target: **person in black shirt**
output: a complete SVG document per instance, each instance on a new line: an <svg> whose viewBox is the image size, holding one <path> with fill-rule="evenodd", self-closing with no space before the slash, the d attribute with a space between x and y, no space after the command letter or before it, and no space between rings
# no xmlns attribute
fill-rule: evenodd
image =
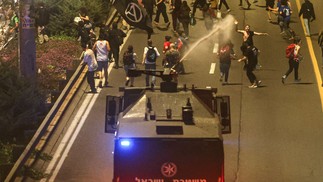
<svg viewBox="0 0 323 182"><path fill-rule="evenodd" d="M256 67L258 61L257 60L257 54L258 50L248 42L246 42L246 47L243 47L242 52L243 50L243 58L239 59L238 62L242 62L243 61L245 62L245 66L244 69L246 70L246 74L251 84L249 87L250 88L256 88L261 84L261 80L258 80L253 72Z"/></svg>
<svg viewBox="0 0 323 182"><path fill-rule="evenodd" d="M311 35L310 32L310 22L316 19L314 10L313 5L309 0L305 0L305 2L303 3L299 12L299 17L303 15L303 18L306 31L306 36L310 36Z"/></svg>
<svg viewBox="0 0 323 182"><path fill-rule="evenodd" d="M123 43L123 38L127 36L126 35L122 30L118 29L117 25L118 25L115 21L112 25L112 29L108 31L108 40L110 44L111 51L109 53L109 60L111 60L111 58L112 54L115 62L114 68L117 69L119 68L119 59L120 45L124 44Z"/></svg>

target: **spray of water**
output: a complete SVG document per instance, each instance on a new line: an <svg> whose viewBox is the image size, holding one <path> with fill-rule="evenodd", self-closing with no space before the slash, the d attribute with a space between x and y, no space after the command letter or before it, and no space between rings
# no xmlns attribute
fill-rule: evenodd
<svg viewBox="0 0 323 182"><path fill-rule="evenodd" d="M219 40L219 34L217 34L220 30L221 32L221 39L224 41L228 40L230 38L234 25L235 18L231 15L227 15L224 19L220 20L219 22L214 24L213 28L208 34L201 38L192 45L190 47L187 51L183 56L180 61L180 62L184 61L189 54L201 43L206 40L207 40L212 37L210 36L215 36L216 39L214 40Z"/></svg>

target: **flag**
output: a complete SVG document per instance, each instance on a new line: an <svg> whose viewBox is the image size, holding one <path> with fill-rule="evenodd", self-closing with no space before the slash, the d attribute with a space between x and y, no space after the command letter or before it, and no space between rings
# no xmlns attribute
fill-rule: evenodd
<svg viewBox="0 0 323 182"><path fill-rule="evenodd" d="M129 25L145 30L149 33L153 33L152 22L146 11L142 6L138 4L137 0L111 0L112 4L116 9L117 11L124 19Z"/></svg>

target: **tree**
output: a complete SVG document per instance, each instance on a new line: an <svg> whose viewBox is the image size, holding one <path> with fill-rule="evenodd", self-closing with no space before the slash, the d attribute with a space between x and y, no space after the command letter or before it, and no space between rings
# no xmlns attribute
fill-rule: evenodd
<svg viewBox="0 0 323 182"><path fill-rule="evenodd" d="M107 20L111 5L110 5L109 1L103 0L65 0L63 1L61 0L57 2L57 0L47 0L45 3L48 8L50 12L50 21L48 27L49 31L54 35L62 35L75 36L77 35L76 30L76 26L73 22L74 18L78 16L80 8L85 7L87 8L90 19L95 25L103 24Z"/></svg>
<svg viewBox="0 0 323 182"><path fill-rule="evenodd" d="M17 139L21 138L25 129L33 129L38 127L36 123L35 124L38 111L41 106L44 102L44 98L42 96L38 91L35 84L29 80L22 78L17 75L17 67L13 66L10 62L4 62L0 59L0 101L0 141L11 141L15 138Z"/></svg>

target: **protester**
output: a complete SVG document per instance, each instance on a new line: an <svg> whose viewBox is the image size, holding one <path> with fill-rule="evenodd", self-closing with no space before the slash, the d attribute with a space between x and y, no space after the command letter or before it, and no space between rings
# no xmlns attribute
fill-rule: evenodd
<svg viewBox="0 0 323 182"><path fill-rule="evenodd" d="M282 83L284 84L286 79L290 73L294 70L294 80L295 82L299 82L301 79L299 77L298 72L299 64L302 59L302 55L300 54L300 50L301 40L299 39L294 39L294 43L288 46L293 46L293 48L290 54L291 55L286 55L288 58L289 68L286 73L282 76Z"/></svg>
<svg viewBox="0 0 323 182"><path fill-rule="evenodd" d="M173 0L171 1L172 15L172 22L173 30L175 33L178 29L179 25L178 26L178 21L180 21L180 17L181 13L180 11L182 4L182 0ZM187 2L185 1L184 0L183 3L185 2L187 5ZM190 13L190 9L188 13L188 14ZM189 24L189 19L188 22Z"/></svg>
<svg viewBox="0 0 323 182"><path fill-rule="evenodd" d="M170 24L168 16L166 10L165 0L158 0L156 4L157 6L157 12L155 17L154 22L156 25L159 25L159 21L160 15L161 13L164 19L165 24L166 22L166 27L168 28Z"/></svg>
<svg viewBox="0 0 323 182"><path fill-rule="evenodd" d="M238 27L238 21L235 21L236 27L236 31L239 33L243 34L243 44L247 43L251 46L255 45L253 43L253 36L256 35L263 35L267 36L268 34L269 33L264 33L253 31L250 30L250 25L245 25L245 26L244 30L239 30Z"/></svg>
<svg viewBox="0 0 323 182"><path fill-rule="evenodd" d="M186 36L185 38L188 39L189 35L189 30L190 18L190 14L191 10L187 3L187 1L183 1L183 2L180 8L179 13L179 21L182 23L184 31Z"/></svg>
<svg viewBox="0 0 323 182"><path fill-rule="evenodd" d="M208 31L211 31L213 28L214 22L216 18L216 16L213 9L208 5L210 4L205 4L202 10L204 21L205 26Z"/></svg>
<svg viewBox="0 0 323 182"><path fill-rule="evenodd" d="M310 22L314 21L316 17L315 16L314 7L313 9L313 4L308 0L304 0L304 3L303 3L299 12L299 17L302 16L303 18L306 32L306 36L311 36L310 29Z"/></svg>
<svg viewBox="0 0 323 182"><path fill-rule="evenodd" d="M90 44L85 44L87 45L82 45L84 50L82 54L81 58L83 61L82 65L87 65L88 69L87 74L87 81L90 86L91 90L87 92L90 93L97 93L97 91L95 87L94 74L98 67L98 66L94 53L90 48L93 46Z"/></svg>
<svg viewBox="0 0 323 182"><path fill-rule="evenodd" d="M100 34L99 38L95 43L93 47L93 50L96 54L97 61L98 63L98 67L97 71L99 72L99 87L101 88L103 87L102 82L103 84L103 78L102 69L104 73L104 77L105 83L104 81L104 86L108 86L108 66L109 62L108 55L110 51L110 47L109 43L105 38L104 34Z"/></svg>
<svg viewBox="0 0 323 182"><path fill-rule="evenodd" d="M148 45L148 46L144 48L144 50L142 64L145 65L145 70L156 70L156 61L157 59L160 55L157 48L153 46L152 41L150 38L147 43ZM146 76L146 86L149 87L149 86L154 87L156 84L156 79L154 75L152 76L151 83L149 81L150 76L147 73Z"/></svg>
<svg viewBox="0 0 323 182"><path fill-rule="evenodd" d="M171 72L172 75L173 73L173 78L176 83L179 80L177 79L178 73L177 67L178 65L180 60L180 56L179 52L176 48L174 43L171 43L170 45L170 49L166 52L165 57L166 61L165 68L169 68Z"/></svg>
<svg viewBox="0 0 323 182"><path fill-rule="evenodd" d="M48 9L46 8L44 3L43 2L39 2L38 6L35 11L35 21L38 33L38 40L40 44L44 44L42 43L49 41L48 31L46 26L48 25L50 16Z"/></svg>
<svg viewBox="0 0 323 182"><path fill-rule="evenodd" d="M220 64L220 82L222 82L222 84L222 85L226 85L228 84L229 72L231 64L231 60L235 58L235 54L233 49L233 45L230 40L222 46L218 53L219 60ZM223 76L224 78L224 83L223 80Z"/></svg>
<svg viewBox="0 0 323 182"><path fill-rule="evenodd" d="M268 17L268 21L267 19L268 22L272 22L271 12L272 11L270 10L274 8L275 0L266 0L266 9Z"/></svg>
<svg viewBox="0 0 323 182"><path fill-rule="evenodd" d="M134 76L133 78L130 74L129 76L129 70L132 69L136 69L136 64L137 56L133 49L133 46L131 45L129 45L127 49L128 50L124 52L123 59L124 68L126 75L126 79L125 86L128 86L130 81L130 87L133 87L134 85Z"/></svg>
<svg viewBox="0 0 323 182"><path fill-rule="evenodd" d="M114 62L114 68L117 69L120 67L119 63L119 59L120 47L123 43L123 38L127 36L126 35L123 31L118 28L118 26L117 22L114 22L112 25L112 29L108 31L108 42L109 40L111 50L109 54L109 59L113 58L111 57L113 54Z"/></svg>
<svg viewBox="0 0 323 182"><path fill-rule="evenodd" d="M249 87L250 88L256 88L261 84L261 80L257 80L257 79L254 73L253 72L256 67L257 63L257 54L256 56L252 45L250 45L250 42L246 42L246 47L240 47L242 48L243 56L244 54L243 58L239 59L238 62L240 62L244 61L245 63L244 69L246 70L246 74L251 84Z"/></svg>

